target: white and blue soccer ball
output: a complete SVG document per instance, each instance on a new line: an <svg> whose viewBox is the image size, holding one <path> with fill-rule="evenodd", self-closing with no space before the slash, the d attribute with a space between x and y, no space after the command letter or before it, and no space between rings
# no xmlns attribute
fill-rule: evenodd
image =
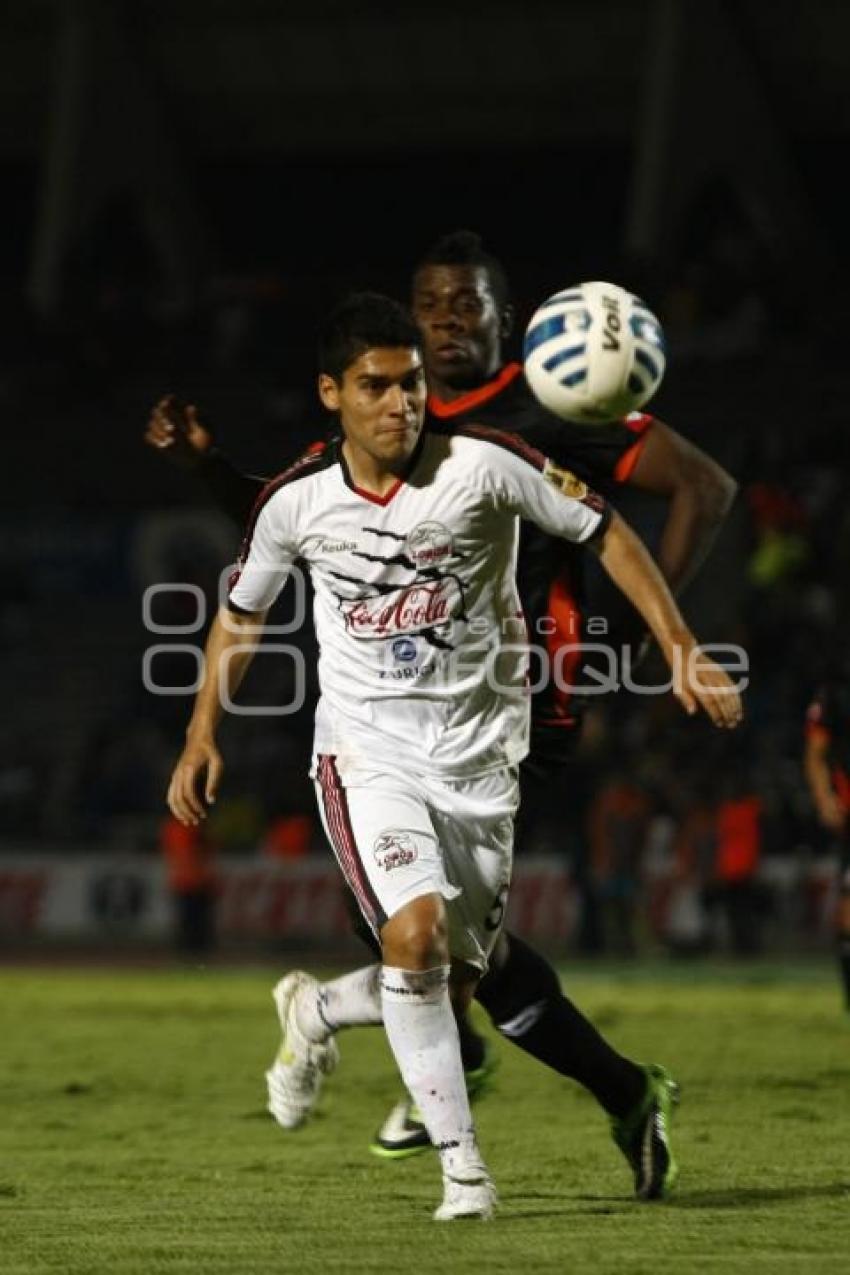
<svg viewBox="0 0 850 1275"><path fill-rule="evenodd" d="M640 298L615 284L593 280L561 290L547 299L535 312L525 332L523 353L525 374L533 393L551 412L567 420L590 424L616 420L644 406L659 388L666 368L664 333L659 321Z"/></svg>

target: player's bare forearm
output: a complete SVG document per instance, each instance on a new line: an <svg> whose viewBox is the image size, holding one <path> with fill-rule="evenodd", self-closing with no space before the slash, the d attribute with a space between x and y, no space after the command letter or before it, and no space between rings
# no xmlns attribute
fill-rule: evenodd
<svg viewBox="0 0 850 1275"><path fill-rule="evenodd" d="M735 727L741 721L742 711L740 696L725 671L700 651L696 639L685 622L658 568L637 536L619 516L614 514L597 550L601 563L611 578L642 616L654 635L673 673L673 692L687 712L692 713L701 707L718 727Z"/></svg>
<svg viewBox="0 0 850 1275"><path fill-rule="evenodd" d="M174 395L166 395L153 406L143 439L149 446L160 451L180 468L194 470L208 488L216 504L243 529L258 498L268 479L242 473L215 447L212 432L199 418L195 405L181 405Z"/></svg>
<svg viewBox="0 0 850 1275"><path fill-rule="evenodd" d="M215 742L215 733L226 703L232 700L252 659L256 642L263 625L265 613L237 614L223 609L215 620L206 645L204 679L198 692L186 735L186 744L172 774L166 801L173 814L184 824L195 825L207 815L205 805L214 802L223 772L223 762ZM203 797L197 792L203 779Z"/></svg>
<svg viewBox="0 0 850 1275"><path fill-rule="evenodd" d="M205 649L205 673L187 730L187 737L196 736L213 737L223 711L223 704L233 699L253 657L255 645L264 624L265 613L238 613L222 608L212 625Z"/></svg>
<svg viewBox="0 0 850 1275"><path fill-rule="evenodd" d="M674 650L677 646L685 648L686 655L697 644L679 610L659 569L638 537L620 516L614 512L611 522L597 551L602 566L624 595L640 613L658 641L668 663L672 663Z"/></svg>
<svg viewBox="0 0 850 1275"><path fill-rule="evenodd" d="M661 572L674 594L680 593L702 566L732 505L738 484L717 462L660 421L654 421L631 479L632 485L669 499L667 515L656 556Z"/></svg>

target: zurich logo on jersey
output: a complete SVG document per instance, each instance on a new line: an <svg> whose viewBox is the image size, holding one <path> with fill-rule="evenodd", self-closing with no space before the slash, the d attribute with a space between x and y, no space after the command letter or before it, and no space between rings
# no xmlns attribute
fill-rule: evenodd
<svg viewBox="0 0 850 1275"><path fill-rule="evenodd" d="M398 662L403 663L409 663L416 659L417 651L417 646L415 641L409 638L396 638L392 644L392 651L394 659Z"/></svg>

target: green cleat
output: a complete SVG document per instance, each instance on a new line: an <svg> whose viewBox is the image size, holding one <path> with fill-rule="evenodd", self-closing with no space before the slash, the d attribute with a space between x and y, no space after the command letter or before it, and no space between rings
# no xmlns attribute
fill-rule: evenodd
<svg viewBox="0 0 850 1275"><path fill-rule="evenodd" d="M628 1161L634 1173L636 1197L641 1200L654 1200L664 1198L672 1188L678 1175L678 1168L669 1145L669 1128L674 1106L679 1102L680 1088L664 1068L656 1064L649 1064L643 1068L647 1078L647 1091L639 1105L625 1118L611 1120L612 1137Z"/></svg>
<svg viewBox="0 0 850 1275"><path fill-rule="evenodd" d="M403 1159L418 1154L431 1146L430 1138L417 1108L409 1096L405 1095L395 1104L377 1133L369 1149L374 1155L388 1159Z"/></svg>
<svg viewBox="0 0 850 1275"><path fill-rule="evenodd" d="M388 1159L404 1159L427 1150L431 1145L431 1141L418 1109L410 1096L405 1094L394 1106L378 1131L369 1149L374 1155ZM497 1066L497 1058L488 1045L481 1066L465 1073L466 1085L470 1102L475 1102L487 1092L492 1083L492 1078Z"/></svg>

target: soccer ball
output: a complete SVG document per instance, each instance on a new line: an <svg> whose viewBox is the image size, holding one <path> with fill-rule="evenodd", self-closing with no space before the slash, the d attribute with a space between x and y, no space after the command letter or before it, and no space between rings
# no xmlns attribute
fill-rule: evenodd
<svg viewBox="0 0 850 1275"><path fill-rule="evenodd" d="M666 366L664 334L659 321L640 299L616 284L597 281L579 284L555 293L536 310L525 332L523 353L526 378L535 396L557 416L580 423L600 423L618 419L646 404L661 384Z"/></svg>

